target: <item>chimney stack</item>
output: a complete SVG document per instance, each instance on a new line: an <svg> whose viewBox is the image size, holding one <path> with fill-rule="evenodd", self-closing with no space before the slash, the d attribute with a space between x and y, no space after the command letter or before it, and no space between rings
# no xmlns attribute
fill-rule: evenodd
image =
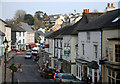
<svg viewBox="0 0 120 84"><path fill-rule="evenodd" d="M108 7L110 7L110 3L108 3Z"/></svg>

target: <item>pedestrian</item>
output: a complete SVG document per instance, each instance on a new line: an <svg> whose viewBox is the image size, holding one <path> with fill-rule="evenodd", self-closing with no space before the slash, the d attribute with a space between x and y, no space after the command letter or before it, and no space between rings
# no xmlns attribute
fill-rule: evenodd
<svg viewBox="0 0 120 84"><path fill-rule="evenodd" d="M20 63L18 66L18 71L22 72L22 68Z"/></svg>

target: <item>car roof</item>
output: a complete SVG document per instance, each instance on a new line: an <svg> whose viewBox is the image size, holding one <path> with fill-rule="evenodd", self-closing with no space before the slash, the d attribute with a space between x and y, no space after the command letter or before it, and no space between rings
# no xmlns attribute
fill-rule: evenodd
<svg viewBox="0 0 120 84"><path fill-rule="evenodd" d="M67 73L60 73L58 74L65 75L71 75L73 74Z"/></svg>
<svg viewBox="0 0 120 84"><path fill-rule="evenodd" d="M30 52L25 52L28 53L32 53Z"/></svg>

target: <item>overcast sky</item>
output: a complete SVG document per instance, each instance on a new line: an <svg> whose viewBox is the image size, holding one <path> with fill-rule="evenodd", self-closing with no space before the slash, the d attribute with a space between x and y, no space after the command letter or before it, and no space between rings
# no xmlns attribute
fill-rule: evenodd
<svg viewBox="0 0 120 84"><path fill-rule="evenodd" d="M47 13L48 15L55 14L65 14L74 13L74 10L79 13L83 11L83 9L90 9L90 11L94 11L92 10L97 9L99 11L103 12L105 9L107 5L107 3L113 3L116 8L118 8L118 1L120 0L1 0L0 5L0 18L4 19L2 20L9 19L13 18L16 11L17 10L21 9L24 10L28 13L34 15L35 12L39 10L40 10Z"/></svg>

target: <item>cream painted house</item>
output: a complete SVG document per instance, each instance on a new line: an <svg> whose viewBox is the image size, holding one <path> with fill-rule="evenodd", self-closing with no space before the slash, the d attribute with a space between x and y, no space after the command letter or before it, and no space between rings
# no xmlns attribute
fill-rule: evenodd
<svg viewBox="0 0 120 84"><path fill-rule="evenodd" d="M0 30L1 31L5 34L5 36L9 42L8 43L9 46L8 51L12 50L11 49L11 27L9 26L8 25L6 22L1 19L0 20L0 27L1 25Z"/></svg>
<svg viewBox="0 0 120 84"><path fill-rule="evenodd" d="M4 50L4 44L3 46L4 37L6 37L7 38L9 47L8 50L9 52L11 49L11 29L9 25L8 27L8 24L4 21L1 19L0 20L0 45L1 43L0 48L0 83L2 83L3 77L2 73L3 73L2 69L3 61L3 57L1 56L3 56L5 51Z"/></svg>
<svg viewBox="0 0 120 84"><path fill-rule="evenodd" d="M20 22L18 25L23 28L26 32L25 33L25 41L26 49L30 48L29 47L29 44L34 44L35 42L35 33L30 26L26 23Z"/></svg>

